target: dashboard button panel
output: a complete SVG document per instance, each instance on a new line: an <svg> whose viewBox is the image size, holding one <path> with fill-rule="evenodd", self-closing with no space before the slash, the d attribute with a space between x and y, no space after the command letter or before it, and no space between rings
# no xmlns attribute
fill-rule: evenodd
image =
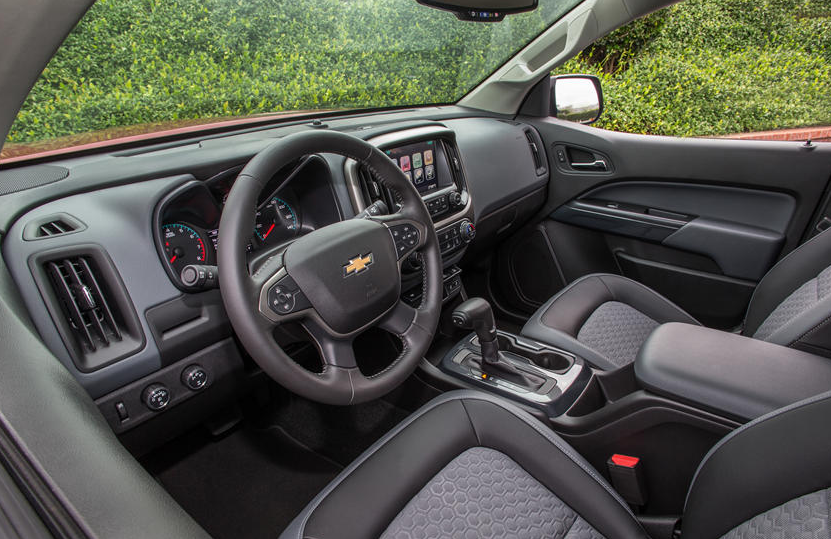
<svg viewBox="0 0 831 539"><path fill-rule="evenodd" d="M443 195L442 196L425 201L427 209L431 216L431 217L435 217L444 213L450 209L450 204L447 196Z"/></svg>

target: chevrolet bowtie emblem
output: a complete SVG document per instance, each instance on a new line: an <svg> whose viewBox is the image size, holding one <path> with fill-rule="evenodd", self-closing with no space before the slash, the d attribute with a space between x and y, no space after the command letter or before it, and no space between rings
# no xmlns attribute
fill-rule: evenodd
<svg viewBox="0 0 831 539"><path fill-rule="evenodd" d="M344 272L344 277L346 277L363 272L373 263L373 257L371 252L362 256L358 256L349 260L348 264L343 266Z"/></svg>

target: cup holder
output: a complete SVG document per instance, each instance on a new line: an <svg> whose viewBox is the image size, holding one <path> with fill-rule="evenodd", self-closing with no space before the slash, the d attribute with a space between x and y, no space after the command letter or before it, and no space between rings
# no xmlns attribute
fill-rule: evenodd
<svg viewBox="0 0 831 539"><path fill-rule="evenodd" d="M500 351L510 352L527 359L532 363L547 370L558 373L567 371L574 364L574 358L570 356L552 349L535 349L524 345L513 338L501 333L497 335L497 338Z"/></svg>

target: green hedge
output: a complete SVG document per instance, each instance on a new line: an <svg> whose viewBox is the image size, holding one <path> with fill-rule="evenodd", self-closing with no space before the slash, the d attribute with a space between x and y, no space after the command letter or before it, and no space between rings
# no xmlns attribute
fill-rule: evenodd
<svg viewBox="0 0 831 539"><path fill-rule="evenodd" d="M602 78L606 104L604 116L597 125L609 129L641 133L682 136L703 136L811 125L831 125L831 0L688 0L669 8L611 34L576 58L560 68L558 72L590 72Z"/></svg>
<svg viewBox="0 0 831 539"><path fill-rule="evenodd" d="M340 107L351 108L454 101L493 66L506 60L506 52L560 15L555 6L518 16L497 25L460 24L451 16L414 17L414 10L427 10L410 0L297 0L276 3L272 0L99 0L71 35L31 93L10 132L9 142L28 142L125 125L205 117L242 115L273 111ZM602 77L607 107L599 126L624 131L672 135L706 135L831 123L831 0L687 0L611 34L557 71L594 73ZM431 37L453 34L452 41Z"/></svg>

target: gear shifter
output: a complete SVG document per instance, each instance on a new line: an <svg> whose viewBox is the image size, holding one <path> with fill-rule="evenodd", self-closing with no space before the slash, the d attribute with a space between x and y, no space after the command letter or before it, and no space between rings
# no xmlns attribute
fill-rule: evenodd
<svg viewBox="0 0 831 539"><path fill-rule="evenodd" d="M502 356L499 350L495 321L492 310L488 302L481 298L471 298L459 305L452 313L452 321L455 326L464 329L475 331L478 337L482 354L481 368L484 374L503 379L530 388L535 388L540 385Z"/></svg>

